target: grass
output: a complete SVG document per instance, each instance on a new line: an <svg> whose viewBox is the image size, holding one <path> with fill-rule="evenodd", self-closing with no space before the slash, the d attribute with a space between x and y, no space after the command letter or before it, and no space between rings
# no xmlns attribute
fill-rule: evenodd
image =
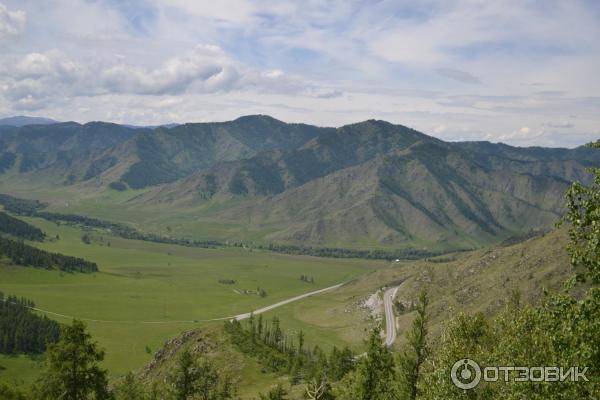
<svg viewBox="0 0 600 400"><path fill-rule="evenodd" d="M43 357L39 357L37 356L31 357L24 355L12 356L0 354L0 380L16 386L27 386L34 382L37 377L39 372L43 365Z"/></svg>
<svg viewBox="0 0 600 400"><path fill-rule="evenodd" d="M29 178L22 181L18 179L6 182L6 186L11 189L7 192L19 197L35 199L49 203L48 211L82 215L115 222L128 223L144 231L162 235L169 235L197 240L233 240L266 244L272 242L268 237L291 227L285 223L266 223L243 218L234 222L223 222L218 215L225 210L244 203L245 199L232 199L220 202L209 201L193 205L177 204L142 204L137 197L149 191L149 189L119 191L103 188L96 188L84 183L68 186L49 187L45 182L32 182ZM458 248L470 248L498 240L498 238L480 238L482 243L475 243L466 237L457 239L451 243L438 243L421 240L413 240L399 244L383 244L373 240L365 239L350 243L340 241L335 236L318 245L354 249L367 249L396 250L400 248L426 249L432 251L446 252Z"/></svg>
<svg viewBox="0 0 600 400"><path fill-rule="evenodd" d="M543 299L543 290L558 291L562 289L562 283L572 274L569 258L565 248L568 239L563 229L507 247L500 246L442 257L442 262L420 261L394 263L363 275L346 286L334 291L274 310L269 316L278 315L284 327L301 328L307 332L307 342L330 343L346 342L356 350L360 350L368 329L374 324L367 311L358 305L379 288L399 286L396 298L406 304L416 301L421 290L425 289L430 297L429 316L429 327L432 341L441 335L448 320L461 312L472 314L480 312L489 317L501 311L515 293L519 293L523 302L536 303ZM415 312L407 312L398 316L398 338L395 347L400 348L404 342L404 334L411 325Z"/></svg>
<svg viewBox="0 0 600 400"><path fill-rule="evenodd" d="M121 239L104 232L91 231L92 243L86 246L81 240L82 230L33 218L26 218L27 221L41 228L52 238L58 235L60 239L32 244L48 250L85 258L97 262L101 272L92 274L73 274L7 265L0 266L0 291L26 297L35 301L37 307L68 316L50 315L61 322L69 322L71 316L85 320L93 336L107 352L105 366L114 377L141 367L153 356L145 350L147 346L154 352L167 340L186 330L209 324L206 320L231 316L253 310L299 294L353 279L382 263L359 260L345 260L283 255L239 249L202 249ZM259 286L267 291L267 297L238 294L234 289L256 290ZM9 366L0 373L7 379L19 378L19 368ZM315 284L306 284L299 279L302 274L315 277ZM236 285L219 284L218 279L236 279Z"/></svg>

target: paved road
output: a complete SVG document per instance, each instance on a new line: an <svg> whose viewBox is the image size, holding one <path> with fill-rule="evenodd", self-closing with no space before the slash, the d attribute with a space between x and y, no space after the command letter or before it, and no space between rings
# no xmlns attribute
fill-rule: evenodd
<svg viewBox="0 0 600 400"><path fill-rule="evenodd" d="M344 285L345 282L333 286L311 292L300 295L277 303L258 309L250 313L244 313L230 318L232 319L241 320L248 319L252 314L255 315L263 313L269 311L273 309L305 298L314 295L322 293L336 289Z"/></svg>
<svg viewBox="0 0 600 400"><path fill-rule="evenodd" d="M394 288L388 289L385 291L383 296L386 325L386 334L385 345L389 347L393 344L396 338L397 333L396 328L396 322L394 313L393 300L399 287Z"/></svg>

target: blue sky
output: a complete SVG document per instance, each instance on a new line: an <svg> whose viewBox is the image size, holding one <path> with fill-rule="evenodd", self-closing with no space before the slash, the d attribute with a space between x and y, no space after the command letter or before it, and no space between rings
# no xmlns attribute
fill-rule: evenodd
<svg viewBox="0 0 600 400"><path fill-rule="evenodd" d="M518 145L575 146L600 137L600 3L595 1L457 0L433 1L348 1L145 0L0 0L0 116L23 114L79 121L102 120L133 124L151 124L229 120L245 114L268 114L285 121L334 126L375 118L406 125L446 140L487 140Z"/></svg>

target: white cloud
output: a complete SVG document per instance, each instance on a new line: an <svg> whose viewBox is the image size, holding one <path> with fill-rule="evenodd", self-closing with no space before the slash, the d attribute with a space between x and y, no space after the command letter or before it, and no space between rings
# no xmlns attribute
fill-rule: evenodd
<svg viewBox="0 0 600 400"><path fill-rule="evenodd" d="M299 81L280 70L271 70L261 71L243 64L231 58L219 46L209 45L198 45L192 50L168 60L162 65L155 68L149 68L143 65L126 63L121 57L110 58L106 57L75 60L59 50L52 50L42 53L30 53L18 58L5 57L0 71L4 77L0 76L0 94L15 103L15 109L41 109L51 101L80 96L98 96L106 94L168 96L236 91L257 91L263 93L299 93L313 90L308 83Z"/></svg>
<svg viewBox="0 0 600 400"><path fill-rule="evenodd" d="M543 125L550 128L565 129L569 129L574 127L575 126L572 122L568 121L563 121L559 122L548 122Z"/></svg>
<svg viewBox="0 0 600 400"><path fill-rule="evenodd" d="M0 41L0 114L13 114L25 109L59 119L87 120L91 119L143 124L228 119L251 113L268 113L285 120L333 126L375 117L403 124L447 139L500 140L515 144L575 144L597 130L600 120L600 81L596 71L600 61L598 6L586 1L555 2L551 8L535 2L463 0L383 1L378 2L299 0L225 0L211 3L181 0L97 0L0 0L8 6L0 6L0 38L19 37L18 45ZM571 115L577 115L577 127L573 126Z"/></svg>
<svg viewBox="0 0 600 400"><path fill-rule="evenodd" d="M118 64L108 69L101 74L102 83L105 88L117 93L154 94L180 94L185 92L194 85L201 90L208 91L219 91L232 85L234 81L238 80L240 75L231 61L225 55L221 49L215 46L197 46L194 50L185 55L176 57L166 62L164 66L151 70L136 65Z"/></svg>
<svg viewBox="0 0 600 400"><path fill-rule="evenodd" d="M22 34L25 28L26 20L26 13L22 11L11 11L4 5L0 3L0 41L15 36Z"/></svg>

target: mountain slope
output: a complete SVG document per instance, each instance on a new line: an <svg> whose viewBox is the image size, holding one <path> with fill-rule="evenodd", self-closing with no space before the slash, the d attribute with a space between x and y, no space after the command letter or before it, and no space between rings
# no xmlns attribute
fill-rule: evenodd
<svg viewBox="0 0 600 400"><path fill-rule="evenodd" d="M408 149L377 157L369 162L344 169L272 196L265 196L259 201L252 198L214 214L214 219L223 222L248 221L255 226L276 226L276 230L264 238L270 240L329 244L333 243L424 244L444 243L456 247L472 247L522 230L551 227L562 211L562 196L569 183L561 178L514 173L504 170L484 170L461 152L442 144L418 143ZM177 191L185 196L187 192Z"/></svg>
<svg viewBox="0 0 600 400"><path fill-rule="evenodd" d="M206 221L242 225L251 230L263 231L262 240L332 245L417 245L467 248L492 242L524 230L550 228L562 213L563 194L573 180L590 180L585 167L600 164L600 155L591 149L581 148L572 150L534 148L524 149L488 143L446 143L401 126L396 126L380 121L367 121L323 133L296 150L262 152L249 159L220 163L168 185L161 186L135 199L136 205L171 204L180 206L206 204L209 210Z"/></svg>
<svg viewBox="0 0 600 400"><path fill-rule="evenodd" d="M600 165L600 152L584 147L573 149L520 148L485 142L447 143L406 127L382 121L370 120L333 129L299 124L287 124L267 116L257 115L226 122L179 125L173 128L135 129L112 124L96 123L81 125L75 123L0 129L0 142L4 150L0 155L0 174L24 177L21 181L33 180L55 184L76 185L76 189L101 194L111 190L147 189L140 193L119 196L127 202L122 207L153 209L167 204L173 212L182 209L191 216L183 222L185 232L193 232L211 225L210 238L288 242L322 245L366 247L416 246L437 249L469 248L493 242L524 230L550 228L562 212L563 195L570 182L590 180L585 167Z"/></svg>
<svg viewBox="0 0 600 400"><path fill-rule="evenodd" d="M111 148L131 138L135 134L134 130L117 125L100 122L94 122L83 125L71 122L48 125L29 125L21 127L4 128L0 133L0 146L2 150L0 157L13 161L5 163L3 171L14 167L18 173L34 173L51 169L54 175L67 180L70 175L77 176L82 166L86 165L89 160L97 156L107 149Z"/></svg>

